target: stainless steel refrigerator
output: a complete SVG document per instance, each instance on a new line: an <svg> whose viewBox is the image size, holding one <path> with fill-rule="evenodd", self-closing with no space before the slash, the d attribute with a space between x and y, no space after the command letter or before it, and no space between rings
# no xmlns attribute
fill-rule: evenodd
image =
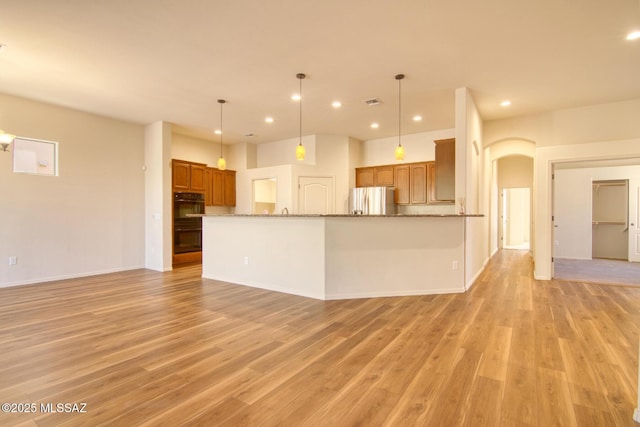
<svg viewBox="0 0 640 427"><path fill-rule="evenodd" d="M394 187L359 187L351 189L350 200L350 208L349 213L356 215L387 215L396 213L396 207L394 197Z"/></svg>

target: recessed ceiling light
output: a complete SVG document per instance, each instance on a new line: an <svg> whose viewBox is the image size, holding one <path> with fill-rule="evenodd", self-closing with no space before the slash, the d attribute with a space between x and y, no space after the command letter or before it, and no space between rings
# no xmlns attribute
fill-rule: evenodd
<svg viewBox="0 0 640 427"><path fill-rule="evenodd" d="M274 121L273 117L266 117L265 120L266 123L273 123Z"/></svg>
<svg viewBox="0 0 640 427"><path fill-rule="evenodd" d="M302 98L301 97L299 94L295 94L291 96L291 99L297 101L298 101Z"/></svg>
<svg viewBox="0 0 640 427"><path fill-rule="evenodd" d="M413 121L417 122L422 120L422 116L418 115L416 115L413 117Z"/></svg>
<svg viewBox="0 0 640 427"><path fill-rule="evenodd" d="M221 135L222 134L221 130L217 129L213 132L217 135Z"/></svg>
<svg viewBox="0 0 640 427"><path fill-rule="evenodd" d="M379 128L379 124L374 122L375 123L373 123L369 126L374 129L375 129Z"/></svg>
<svg viewBox="0 0 640 427"><path fill-rule="evenodd" d="M335 101L332 103L332 107L335 108L340 108L342 105L340 101Z"/></svg>
<svg viewBox="0 0 640 427"><path fill-rule="evenodd" d="M627 41L628 40L635 40L640 39L640 31L634 31L630 33L626 36Z"/></svg>
<svg viewBox="0 0 640 427"><path fill-rule="evenodd" d="M509 100L505 100L500 103L501 106L506 107L510 106L511 105L511 101Z"/></svg>

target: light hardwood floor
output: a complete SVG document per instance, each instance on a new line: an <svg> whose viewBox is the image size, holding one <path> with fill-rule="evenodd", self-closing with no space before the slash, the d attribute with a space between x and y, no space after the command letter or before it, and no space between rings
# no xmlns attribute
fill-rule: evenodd
<svg viewBox="0 0 640 427"><path fill-rule="evenodd" d="M325 302L201 279L199 267L186 267L166 274L143 270L28 286L0 289L0 402L36 403L38 410L35 414L0 413L0 425L96 425L351 426L458 426L631 426L637 395L638 338L640 330L640 289L568 282L539 282L532 279L531 259L523 251L505 251L496 255L471 290L467 294L332 301ZM86 413L41 413L40 403L86 403Z"/></svg>

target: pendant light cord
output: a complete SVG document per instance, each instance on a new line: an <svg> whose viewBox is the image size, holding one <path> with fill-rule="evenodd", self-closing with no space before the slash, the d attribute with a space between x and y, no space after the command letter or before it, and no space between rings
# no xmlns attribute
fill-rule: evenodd
<svg viewBox="0 0 640 427"><path fill-rule="evenodd" d="M401 82L403 78L404 80L405 75L403 74L397 74L395 77L396 80L398 80L398 138L398 145L401 146L401 104L402 106L401 99Z"/></svg>
<svg viewBox="0 0 640 427"><path fill-rule="evenodd" d="M401 145L401 105L402 107L401 98L401 79L398 79L398 101L399 99L398 106L398 127L399 145Z"/></svg>
<svg viewBox="0 0 640 427"><path fill-rule="evenodd" d="M223 121L223 113L222 109L222 105L227 102L223 99L219 99L218 102L220 105L220 156L222 159L223 155L223 149L222 151L223 141L222 131Z"/></svg>
<svg viewBox="0 0 640 427"><path fill-rule="evenodd" d="M298 74L297 76L299 80L299 94L300 98L299 105L299 145L302 145L302 79L306 76L303 74Z"/></svg>

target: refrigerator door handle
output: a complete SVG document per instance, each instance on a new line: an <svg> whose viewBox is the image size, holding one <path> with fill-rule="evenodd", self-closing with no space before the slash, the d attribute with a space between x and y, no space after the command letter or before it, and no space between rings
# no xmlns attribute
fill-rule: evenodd
<svg viewBox="0 0 640 427"><path fill-rule="evenodd" d="M369 213L368 198L368 191L365 190L363 200L364 198L363 209L363 214L366 215Z"/></svg>

